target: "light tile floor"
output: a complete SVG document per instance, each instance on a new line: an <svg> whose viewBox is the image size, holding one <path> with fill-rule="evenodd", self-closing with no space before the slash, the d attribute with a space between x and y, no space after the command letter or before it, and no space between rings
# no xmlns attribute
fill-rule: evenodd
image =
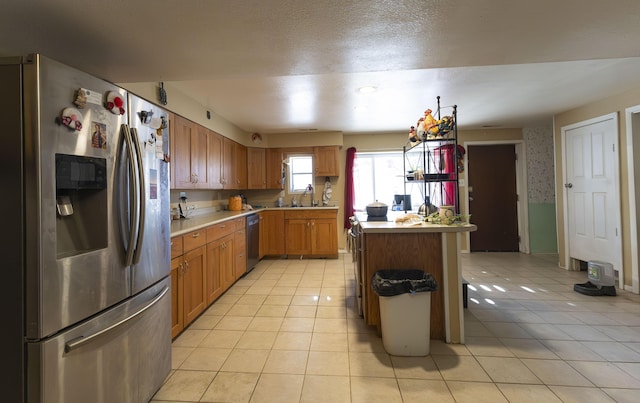
<svg viewBox="0 0 640 403"><path fill-rule="evenodd" d="M450 345L437 341L431 341L431 355L424 357L400 357L388 355L374 329L355 313L353 268L350 254L341 254L338 260L265 260L238 282L173 342L172 351L173 370L152 402L385 402L614 402L637 402L640 391L640 296L618 290L617 297L586 296L573 291L573 284L587 282L586 272L568 272L557 267L557 256L533 256L514 253L475 253L463 255L463 274L469 282L469 308L465 310L466 345Z"/></svg>

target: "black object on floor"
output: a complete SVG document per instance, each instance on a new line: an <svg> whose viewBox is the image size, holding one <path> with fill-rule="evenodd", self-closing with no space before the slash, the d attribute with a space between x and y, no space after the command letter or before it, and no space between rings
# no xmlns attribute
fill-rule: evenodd
<svg viewBox="0 0 640 403"><path fill-rule="evenodd" d="M615 286L599 286L595 285L588 281L588 282L580 284L574 284L574 291L578 292L585 295L594 296L603 296L601 295L610 296L616 296Z"/></svg>

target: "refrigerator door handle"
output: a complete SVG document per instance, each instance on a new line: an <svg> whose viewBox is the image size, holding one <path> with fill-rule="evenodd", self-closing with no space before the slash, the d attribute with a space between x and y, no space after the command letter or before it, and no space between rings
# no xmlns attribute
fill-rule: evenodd
<svg viewBox="0 0 640 403"><path fill-rule="evenodd" d="M136 245L133 257L133 264L139 263L142 249L142 241L144 236L144 232L146 211L146 197L142 153L140 147L139 139L137 129L131 127L130 131L136 154L137 169L136 173L138 177L138 200L139 204L138 221L138 229L136 239Z"/></svg>
<svg viewBox="0 0 640 403"><path fill-rule="evenodd" d="M138 233L139 229L136 227L139 223L138 212L139 208L138 204L139 198L137 195L138 183L139 175L135 174L137 167L135 163L135 159L134 148L129 126L124 123L121 127L121 133L125 141L126 145L128 159L129 173L129 179L130 183L128 191L129 204L130 206L129 221L130 231L128 243L126 250L125 262L125 266L130 266L133 262L135 247L137 239L134 235Z"/></svg>
<svg viewBox="0 0 640 403"><path fill-rule="evenodd" d="M169 290L169 286L165 286L150 302L136 312L125 318L107 327L89 335L75 338L65 343L65 352L68 353L81 347L96 338L118 327L135 318L152 307L162 299Z"/></svg>

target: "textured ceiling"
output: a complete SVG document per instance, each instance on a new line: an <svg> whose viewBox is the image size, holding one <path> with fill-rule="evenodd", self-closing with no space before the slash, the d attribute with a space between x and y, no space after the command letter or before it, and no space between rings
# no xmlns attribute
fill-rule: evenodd
<svg viewBox="0 0 640 403"><path fill-rule="evenodd" d="M38 52L118 83L165 81L248 132L289 132L303 129L338 130L346 133L407 130L427 107L434 109L436 96L441 95L443 105L458 104L460 128L475 128L486 126L514 127L549 125L554 114L640 85L640 2L636 0L615 0L607 3L583 0L539 0L535 1L487 0L358 1L346 0L250 0L246 1L186 0L87 1L75 0L4 0L0 17L0 56ZM375 93L361 94L356 89L367 84L378 88Z"/></svg>

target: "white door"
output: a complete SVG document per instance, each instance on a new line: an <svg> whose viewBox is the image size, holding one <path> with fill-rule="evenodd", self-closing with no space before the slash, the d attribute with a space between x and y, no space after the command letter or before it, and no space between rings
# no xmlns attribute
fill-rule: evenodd
<svg viewBox="0 0 640 403"><path fill-rule="evenodd" d="M567 207L566 216L568 220L568 257L584 261L595 260L611 263L619 272L621 267L620 210L618 175L617 119L611 115L563 129L565 144L565 198Z"/></svg>

